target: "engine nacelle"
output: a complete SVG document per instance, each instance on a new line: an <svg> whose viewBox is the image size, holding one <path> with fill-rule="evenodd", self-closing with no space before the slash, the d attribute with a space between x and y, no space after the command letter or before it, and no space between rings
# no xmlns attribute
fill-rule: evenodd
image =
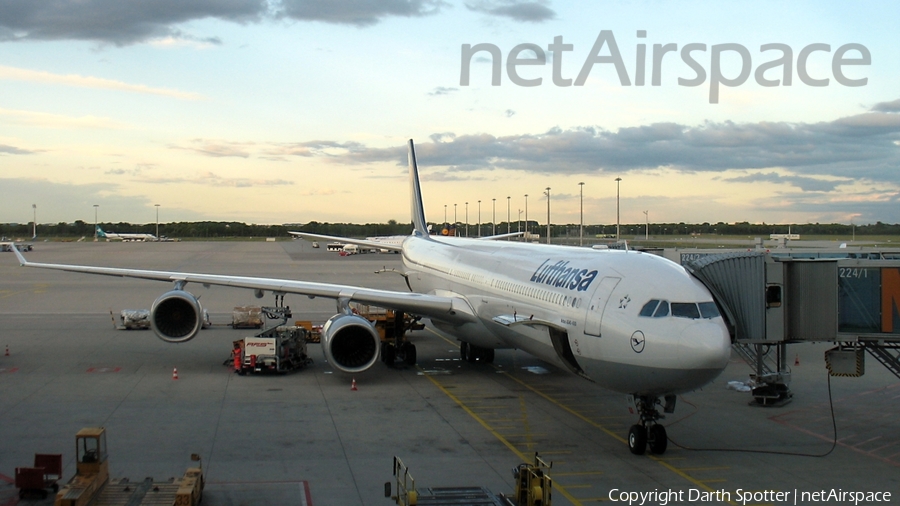
<svg viewBox="0 0 900 506"><path fill-rule="evenodd" d="M198 333L202 325L202 311L199 301L191 293L181 290L172 290L162 295L153 303L150 313L150 319L151 327L160 339L172 343L182 343L190 340Z"/></svg>
<svg viewBox="0 0 900 506"><path fill-rule="evenodd" d="M323 326L321 334L322 347L326 359L333 368L348 373L357 373L369 369L379 358L381 340L373 325L367 320L357 315L338 314L329 319Z"/></svg>

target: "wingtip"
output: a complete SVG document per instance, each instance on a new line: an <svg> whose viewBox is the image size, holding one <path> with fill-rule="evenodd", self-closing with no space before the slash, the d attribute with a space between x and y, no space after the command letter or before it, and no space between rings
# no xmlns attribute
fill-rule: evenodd
<svg viewBox="0 0 900 506"><path fill-rule="evenodd" d="M5 243L9 245L16 256L21 266L26 266L28 263L24 256L21 252L16 246L14 242L10 243Z"/></svg>

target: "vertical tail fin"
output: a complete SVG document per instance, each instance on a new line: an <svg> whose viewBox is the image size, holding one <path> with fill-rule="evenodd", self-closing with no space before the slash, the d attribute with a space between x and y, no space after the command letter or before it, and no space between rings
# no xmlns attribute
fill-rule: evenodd
<svg viewBox="0 0 900 506"><path fill-rule="evenodd" d="M410 181L411 214L412 222L414 227L413 234L419 236L426 237L429 235L424 213L424 209L419 181L414 144L411 138L408 143L409 151L408 156Z"/></svg>

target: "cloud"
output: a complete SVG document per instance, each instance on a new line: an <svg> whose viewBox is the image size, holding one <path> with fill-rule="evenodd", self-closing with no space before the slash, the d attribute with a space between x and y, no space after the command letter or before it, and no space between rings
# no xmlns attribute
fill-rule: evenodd
<svg viewBox="0 0 900 506"><path fill-rule="evenodd" d="M129 126L110 119L88 115L86 116L74 117L40 112L4 109L0 108L0 116L12 124L35 126L43 128L88 129L125 129Z"/></svg>
<svg viewBox="0 0 900 506"><path fill-rule="evenodd" d="M431 96L449 95L450 93L458 91L458 88L450 87L437 87L427 94Z"/></svg>
<svg viewBox="0 0 900 506"><path fill-rule="evenodd" d="M879 103L872 107L871 111L880 112L891 112L895 113L900 112L900 99L888 102L883 102Z"/></svg>
<svg viewBox="0 0 900 506"><path fill-rule="evenodd" d="M756 123L710 122L692 126L668 122L621 128L614 131L592 126L565 129L553 128L543 133L496 136L484 133L461 135L445 132L432 136L432 142L416 144L419 161L426 167L441 167L452 172L497 169L546 174L589 174L652 170L663 167L682 172L722 172L733 169L766 169L781 168L799 178L780 181L821 192L833 187L832 179L847 180L864 179L900 185L900 115L880 112L869 112L830 121L815 123L761 122ZM361 148L338 155L335 162L356 164L389 162L406 165L406 146L385 148Z"/></svg>
<svg viewBox="0 0 900 506"><path fill-rule="evenodd" d="M121 46L158 38L194 38L172 26L198 19L213 18L240 23L257 21L268 12L267 0L163 0L141 1L103 0L81 0L77 1L14 1L0 2L0 41L33 40L83 40L114 44Z"/></svg>
<svg viewBox="0 0 900 506"><path fill-rule="evenodd" d="M275 161L283 161L292 156L309 157L317 156L328 157L339 157L358 150L365 149L363 145L353 141L345 142L318 140L289 143L243 142L201 139L193 139L186 145L170 145L169 148L190 151L210 157L229 157L248 158L255 157Z"/></svg>
<svg viewBox="0 0 900 506"><path fill-rule="evenodd" d="M19 155L24 155L37 153L39 151L28 150L12 146L0 144L0 155L4 154Z"/></svg>
<svg viewBox="0 0 900 506"><path fill-rule="evenodd" d="M43 83L86 88L103 89L164 96L188 100L196 100L204 98L200 94L162 88L156 88L144 85L124 83L124 82L89 76L83 76L71 74L63 75L40 71L4 66L0 66L0 79Z"/></svg>
<svg viewBox="0 0 900 506"><path fill-rule="evenodd" d="M338 24L354 25L361 27L373 25L390 16L417 17L434 14L448 4L441 0L345 0L341 1L327 0L281 0L281 8L277 13L288 18L305 21L317 21Z"/></svg>
<svg viewBox="0 0 900 506"><path fill-rule="evenodd" d="M531 22L538 23L556 18L556 12L549 8L546 1L497 0L480 0L480 1L465 3L466 7L470 10L496 16L507 17L517 21Z"/></svg>
<svg viewBox="0 0 900 506"><path fill-rule="evenodd" d="M139 1L106 0L81 0L77 1L0 1L0 42L35 40L80 40L123 46L146 42L164 46L187 45L202 47L223 44L219 36L201 36L184 31L177 26L192 21L211 18L242 24L283 19L303 21L314 21L363 27L374 25L389 17L417 17L435 14L450 4L442 0L165 0ZM501 10L524 12L529 9L528 4L517 6L500 6Z"/></svg>
<svg viewBox="0 0 900 506"><path fill-rule="evenodd" d="M170 146L171 148L192 151L206 156L215 157L233 157L246 158L250 157L249 147L253 146L253 143L243 143L220 141L213 141L202 139L194 139L189 146Z"/></svg>
<svg viewBox="0 0 900 506"><path fill-rule="evenodd" d="M853 180L824 180L819 178L799 176L782 175L772 172L766 172L727 178L722 178L722 181L736 183L752 183L767 182L777 184L787 184L796 187L805 192L833 192L838 186L848 184Z"/></svg>
<svg viewBox="0 0 900 506"><path fill-rule="evenodd" d="M229 187L240 188L270 186L285 186L294 185L293 181L278 179L246 178L224 177L209 171L206 171L190 177L159 177L140 179L140 183L157 184L191 184L215 187Z"/></svg>

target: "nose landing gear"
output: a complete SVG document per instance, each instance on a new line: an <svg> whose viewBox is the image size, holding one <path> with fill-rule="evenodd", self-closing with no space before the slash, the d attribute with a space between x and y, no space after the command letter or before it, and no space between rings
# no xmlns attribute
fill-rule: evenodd
<svg viewBox="0 0 900 506"><path fill-rule="evenodd" d="M664 418L655 407L661 404L657 397L647 396L639 396L634 398L634 403L640 413L640 422L630 427L627 440L630 451L636 455L643 455L649 446L651 454L662 454L666 451L668 440L665 427L657 422ZM674 413L675 395L666 395L663 409L665 413Z"/></svg>

